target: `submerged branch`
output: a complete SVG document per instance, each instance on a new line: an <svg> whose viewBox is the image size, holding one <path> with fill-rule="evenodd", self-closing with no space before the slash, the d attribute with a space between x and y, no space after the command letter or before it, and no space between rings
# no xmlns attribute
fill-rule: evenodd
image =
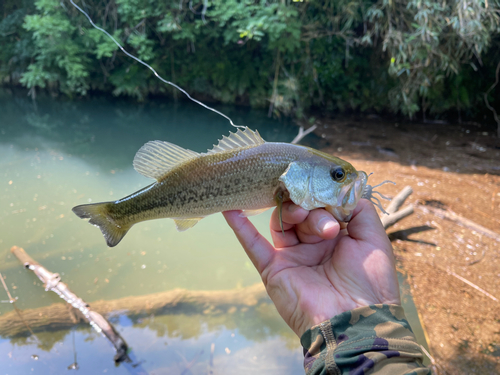
<svg viewBox="0 0 500 375"><path fill-rule="evenodd" d="M33 271L38 278L43 282L46 291L53 291L73 307L81 312L85 318L96 331L103 334L112 344L116 350L116 354L114 358L116 362L130 361L127 355L128 346L122 337L106 319L99 313L91 309L89 305L69 289L67 285L62 282L59 274L50 272L32 258L21 248L14 246L10 250L20 261L26 269Z"/></svg>
<svg viewBox="0 0 500 375"><path fill-rule="evenodd" d="M235 309L243 311L264 301L270 301L262 282L251 286L239 289L227 290L203 291L176 289L163 292L139 296L132 296L114 300L101 300L92 302L92 310L102 315L115 314L126 314L130 316L139 315L162 315L175 313L181 311L182 313L215 314L229 313ZM26 309L23 315L36 332L47 327L54 329L67 329L79 323L68 311L67 307L59 302L51 305L34 309ZM0 336L12 336L24 333L26 329L13 312L0 315Z"/></svg>

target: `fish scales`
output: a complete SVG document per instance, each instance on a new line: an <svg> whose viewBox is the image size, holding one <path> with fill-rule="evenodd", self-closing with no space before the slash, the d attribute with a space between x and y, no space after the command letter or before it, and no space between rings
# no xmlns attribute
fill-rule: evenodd
<svg viewBox="0 0 500 375"><path fill-rule="evenodd" d="M128 197L109 204L109 210L118 225L123 225L156 218L183 218L207 216L215 212L238 209L255 209L275 206L274 196L279 186L279 179L290 163L307 154L307 150L299 146L283 143L266 143L262 145L219 153L203 155L188 161L164 175L163 179L143 190Z"/></svg>

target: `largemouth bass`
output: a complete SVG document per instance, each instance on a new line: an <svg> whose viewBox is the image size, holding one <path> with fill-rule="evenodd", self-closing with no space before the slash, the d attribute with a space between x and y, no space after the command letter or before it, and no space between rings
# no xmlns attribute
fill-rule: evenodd
<svg viewBox="0 0 500 375"><path fill-rule="evenodd" d="M156 179L154 183L124 198L110 202L80 205L73 208L73 212L81 218L89 218L90 223L100 228L109 247L116 246L134 224L148 220L163 218L173 218L179 231L189 229L204 217L214 213L229 210L244 210L244 215L249 216L290 200L307 210L324 207L339 221L348 221L367 185L367 174L357 170L349 163L341 159L311 148L294 144L265 142L256 131L246 128L221 139L213 149L201 154L167 142L157 141L148 142L137 152L133 164L135 169L144 176Z"/></svg>

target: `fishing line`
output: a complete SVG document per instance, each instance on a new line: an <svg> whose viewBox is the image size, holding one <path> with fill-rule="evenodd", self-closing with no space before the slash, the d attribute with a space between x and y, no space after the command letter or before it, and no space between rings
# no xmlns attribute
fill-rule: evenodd
<svg viewBox="0 0 500 375"><path fill-rule="evenodd" d="M131 58L150 69L158 79L167 84L172 86L181 92L189 98L192 101L209 110L227 119L232 126L238 128L245 128L245 126L239 125L234 124L230 117L215 109L195 99L188 93L183 89L174 83L167 80L163 78L157 73L155 69L145 62L126 51L115 38L111 35L105 30L99 27L95 24L87 13L81 8L72 1L74 0L69 0L71 4L86 16L92 26L96 29L102 32L106 35L119 47L122 52Z"/></svg>

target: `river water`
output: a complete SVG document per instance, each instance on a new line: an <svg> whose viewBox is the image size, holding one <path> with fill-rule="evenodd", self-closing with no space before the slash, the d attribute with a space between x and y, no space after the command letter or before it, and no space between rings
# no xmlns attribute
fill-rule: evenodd
<svg viewBox="0 0 500 375"><path fill-rule="evenodd" d="M165 140L199 152L207 151L222 136L234 130L225 119L193 104L183 102L179 104L154 101L143 104L105 97L82 101L41 98L35 104L23 94L1 92L0 101L0 269L19 309L35 309L63 302L53 293L47 293L33 274L23 269L9 249L16 244L51 271L59 273L66 284L85 301L110 300L163 292L179 288L196 291L237 290L259 283L260 278L220 214L207 217L189 231L178 233L172 220L156 220L135 225L116 248L108 248L99 230L73 215L71 208L78 204L118 199L152 183L133 170L132 161L137 150L149 140ZM133 316L117 312L111 317L117 329L129 344L134 363L117 366L113 363L114 350L106 340L85 324L63 329L42 324L37 332L38 341L25 332L14 336L3 334L0 338L0 374L60 374L76 361L81 373L217 374L302 374L302 353L297 338L282 321L270 302L266 300L253 307L204 312L171 310L163 314ZM290 124L268 119L265 112L230 107L221 109L236 122L258 130L265 140L290 142L297 133L297 128ZM252 218L255 225L268 236L269 211ZM0 303L0 318L14 309L10 303ZM1 288L0 301L9 299Z"/></svg>

